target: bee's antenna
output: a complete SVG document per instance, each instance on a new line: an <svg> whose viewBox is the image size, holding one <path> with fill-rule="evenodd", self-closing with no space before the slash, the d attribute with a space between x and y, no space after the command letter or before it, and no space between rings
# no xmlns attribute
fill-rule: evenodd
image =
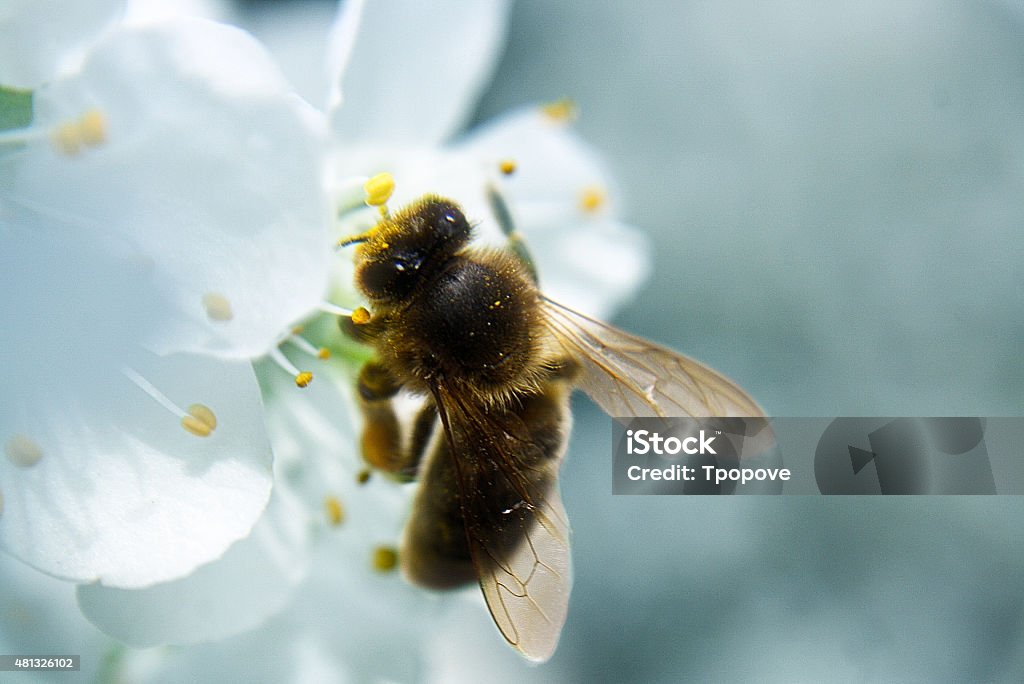
<svg viewBox="0 0 1024 684"><path fill-rule="evenodd" d="M366 242L371 238L369 233L362 234L351 236L342 239L335 245L338 250L352 245Z"/></svg>

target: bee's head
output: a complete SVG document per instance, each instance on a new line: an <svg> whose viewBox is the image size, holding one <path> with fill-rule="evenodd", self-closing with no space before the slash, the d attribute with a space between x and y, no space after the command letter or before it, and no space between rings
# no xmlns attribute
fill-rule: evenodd
<svg viewBox="0 0 1024 684"><path fill-rule="evenodd" d="M428 195L383 220L373 230L358 239L360 243L356 251L356 283L368 298L375 301L396 302L408 297L420 282L444 266L452 256L468 244L472 229L460 208L452 201L436 196Z"/></svg>

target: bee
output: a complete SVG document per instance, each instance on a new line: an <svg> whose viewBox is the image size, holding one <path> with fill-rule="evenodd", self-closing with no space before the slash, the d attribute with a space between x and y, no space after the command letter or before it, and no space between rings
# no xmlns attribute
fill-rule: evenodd
<svg viewBox="0 0 1024 684"><path fill-rule="evenodd" d="M762 416L757 404L733 382L694 360L585 316L547 298L539 291L532 261L512 225L502 196L490 189L488 197L511 248L472 247L473 228L456 202L430 194L380 221L371 231L345 240L340 245L355 245L355 282L370 306L340 320L347 335L372 346L376 355L361 368L357 382L358 401L364 418L361 446L366 462L399 478L420 482L398 552L404 576L416 585L446 590L478 582L493 620L506 640L529 660L545 662L555 650L566 618L572 579L568 524L557 481L571 426L569 396L575 387L583 390L610 416ZM408 429L402 430L392 401L401 390L424 398Z"/></svg>

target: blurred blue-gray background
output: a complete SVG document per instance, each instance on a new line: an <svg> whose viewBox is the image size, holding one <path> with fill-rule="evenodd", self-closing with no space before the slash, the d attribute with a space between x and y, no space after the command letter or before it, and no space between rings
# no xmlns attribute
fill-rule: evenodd
<svg viewBox="0 0 1024 684"><path fill-rule="evenodd" d="M906 415L1021 415L1024 404L1024 15L1021 3L928 1L886 2L561 2L518 0L513 12L506 54L476 116L482 121L520 104L569 96L579 105L578 130L607 155L617 176L624 216L650 233L656 246L653 276L645 292L615 323L700 358L737 379L775 416ZM563 492L573 524L577 583L561 647L549 665L525 671L531 681L803 680L1019 681L1024 668L1024 503L1017 497L712 499L612 496L607 422L586 400L580 400L573 446L563 473ZM509 669L520 664L496 654Z"/></svg>

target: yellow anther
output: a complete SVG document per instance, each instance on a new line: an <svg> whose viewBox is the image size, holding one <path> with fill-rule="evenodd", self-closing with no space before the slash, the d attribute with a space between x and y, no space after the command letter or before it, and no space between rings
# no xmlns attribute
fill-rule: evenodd
<svg viewBox="0 0 1024 684"><path fill-rule="evenodd" d="M83 143L88 146L95 146L106 142L106 120L101 111L93 109L86 112L78 121L78 125L80 137Z"/></svg>
<svg viewBox="0 0 1024 684"><path fill-rule="evenodd" d="M396 568L398 560L398 552L394 547L388 546L379 546L373 551L372 563L374 570L383 573L390 572Z"/></svg>
<svg viewBox="0 0 1024 684"><path fill-rule="evenodd" d="M307 387L311 383L313 379L313 373L306 371L302 371L295 376L295 383L297 387L303 388Z"/></svg>
<svg viewBox="0 0 1024 684"><path fill-rule="evenodd" d="M325 511L329 522L332 526L338 526L343 522L344 516L344 511L340 500L334 496L330 495L324 498Z"/></svg>
<svg viewBox="0 0 1024 684"><path fill-rule="evenodd" d="M195 436L206 437L210 435L215 429L217 425L216 417L212 410L202 404L194 404L188 407L187 415L181 417L181 424L184 429Z"/></svg>
<svg viewBox="0 0 1024 684"><path fill-rule="evenodd" d="M506 175L510 175L514 173L517 169L517 165L515 161L511 159L506 159L499 162L499 169L502 174Z"/></svg>
<svg viewBox="0 0 1024 684"><path fill-rule="evenodd" d="M605 205L607 197L603 189L597 186L590 186L582 190L579 197L579 206L584 212L591 213L595 212Z"/></svg>
<svg viewBox="0 0 1024 684"><path fill-rule="evenodd" d="M555 122L564 123L571 122L576 118L577 110L574 102L568 98L562 98L562 99L551 102L541 106L541 112L551 120Z"/></svg>
<svg viewBox="0 0 1024 684"><path fill-rule="evenodd" d="M224 322L232 320L234 315L230 301L223 294L216 292L208 292L202 296L202 302L208 318L213 321Z"/></svg>
<svg viewBox="0 0 1024 684"><path fill-rule="evenodd" d="M317 358L321 360L326 360L330 358L331 354L330 350L326 347L322 347L317 350Z"/></svg>
<svg viewBox="0 0 1024 684"><path fill-rule="evenodd" d="M208 437L212 432L211 428L200 420L190 415L186 415L181 418L181 425L185 430L194 435L200 437Z"/></svg>
<svg viewBox="0 0 1024 684"><path fill-rule="evenodd" d="M371 316L370 312L364 307L360 306L354 310L351 316L352 322L357 325L363 325L369 323Z"/></svg>
<svg viewBox="0 0 1024 684"><path fill-rule="evenodd" d="M295 325L291 330L291 334L294 335L301 335L304 330L304 326L302 325Z"/></svg>
<svg viewBox="0 0 1024 684"><path fill-rule="evenodd" d="M9 460L16 466L26 468L33 466L41 459L43 452L40 446L32 439L22 434L16 434L7 440L4 446L4 450Z"/></svg>
<svg viewBox="0 0 1024 684"><path fill-rule="evenodd" d="M211 431L217 427L217 420L215 415L210 408L203 404L196 403L189 406L187 412L192 416L209 426Z"/></svg>
<svg viewBox="0 0 1024 684"><path fill-rule="evenodd" d="M395 184L393 177L390 173L384 172L371 177L364 185L364 190L366 194L365 203L371 206L383 206L390 198L394 190Z"/></svg>
<svg viewBox="0 0 1024 684"><path fill-rule="evenodd" d="M358 484L363 485L367 483L370 479L371 475L371 471L364 468L357 473L356 480Z"/></svg>
<svg viewBox="0 0 1024 684"><path fill-rule="evenodd" d="M55 128L51 134L51 142L58 151L69 156L74 156L81 152L83 147L96 146L105 142L107 138L105 116L98 110L94 109L88 111L75 121L67 122Z"/></svg>

